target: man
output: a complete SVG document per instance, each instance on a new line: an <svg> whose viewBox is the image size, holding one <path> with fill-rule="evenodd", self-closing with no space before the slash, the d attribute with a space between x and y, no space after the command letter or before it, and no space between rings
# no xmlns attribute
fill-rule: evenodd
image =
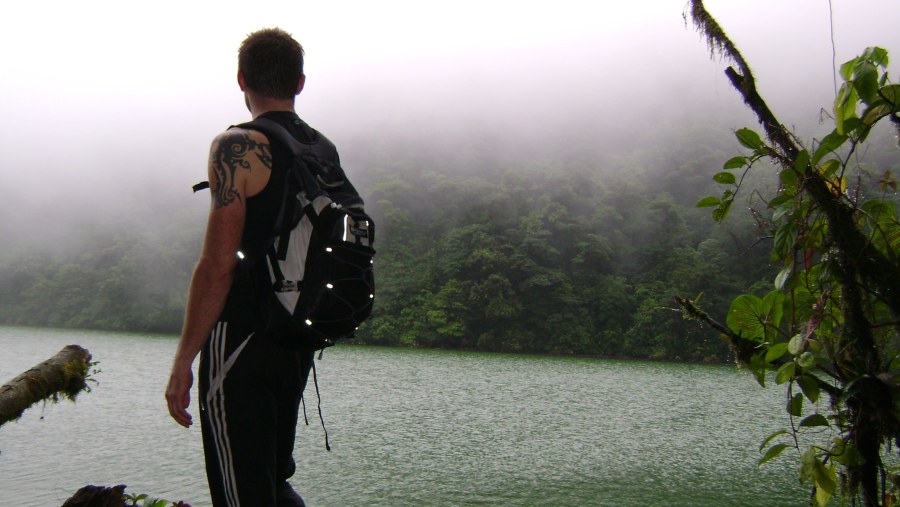
<svg viewBox="0 0 900 507"><path fill-rule="evenodd" d="M192 422L189 407L193 360L200 353L199 384L201 425L208 480L214 506L304 506L303 500L286 481L296 470L292 455L300 399L313 360L312 353L291 349L266 327L256 296L248 260L260 255L266 249L278 213L286 171L290 169L292 156L288 148L271 142L258 131L236 128L221 133L212 143L207 170L212 199L203 247L191 281L183 329L166 391L169 412L176 422L188 428ZM283 124L296 138L308 141L319 135L299 119L294 111L294 98L304 89L303 48L289 34L277 28L255 31L244 40L239 51L238 82L253 118L266 117Z"/></svg>

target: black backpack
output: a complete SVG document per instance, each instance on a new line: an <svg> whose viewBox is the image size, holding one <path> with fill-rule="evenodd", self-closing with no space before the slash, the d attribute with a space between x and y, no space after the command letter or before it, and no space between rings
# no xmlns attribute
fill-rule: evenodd
<svg viewBox="0 0 900 507"><path fill-rule="evenodd" d="M264 325L279 341L292 348L314 351L333 345L337 340L352 337L359 325L371 315L374 299L374 221L364 212L364 202L337 162L336 149L329 140L304 123L300 124L311 133L311 142L299 142L280 124L270 119L260 118L235 127L261 131L274 143L279 143L293 152L293 164L285 176L284 190L272 236L263 259L243 258L239 268L252 277Z"/></svg>

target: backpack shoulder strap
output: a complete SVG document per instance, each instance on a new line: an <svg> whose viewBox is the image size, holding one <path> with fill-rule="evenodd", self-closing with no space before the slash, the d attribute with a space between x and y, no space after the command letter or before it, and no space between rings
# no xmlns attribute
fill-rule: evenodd
<svg viewBox="0 0 900 507"><path fill-rule="evenodd" d="M294 163L303 166L303 170L296 171L295 176L299 178L309 200L323 193L319 185L306 164L303 155L312 153L310 148L293 137L288 130L276 121L265 118L258 118L252 121L240 124L233 127L250 129L259 131L266 135L271 142L277 142L288 148L294 156Z"/></svg>
<svg viewBox="0 0 900 507"><path fill-rule="evenodd" d="M259 118L252 121L230 126L229 129L236 128L242 128L256 130L266 135L270 142L277 142L285 146L292 152L295 161L299 161L302 165L306 166L302 156L305 153L311 153L310 147L306 146L295 138L280 124L272 120L265 118ZM300 171L298 175L304 188L308 193L317 195L321 193L320 187L313 177L310 175L308 170ZM208 181L201 181L191 187L194 193L211 187Z"/></svg>

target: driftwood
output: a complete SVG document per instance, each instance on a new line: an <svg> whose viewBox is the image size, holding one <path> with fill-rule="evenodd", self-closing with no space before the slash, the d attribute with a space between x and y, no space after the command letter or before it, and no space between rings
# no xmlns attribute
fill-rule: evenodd
<svg viewBox="0 0 900 507"><path fill-rule="evenodd" d="M54 400L61 394L72 399L80 392L86 389L86 379L92 355L85 349L77 345L68 345L53 357L33 367L15 378L0 388L0 426L21 416L25 409L38 402L49 398Z"/></svg>
<svg viewBox="0 0 900 507"><path fill-rule="evenodd" d="M87 388L86 383L91 362L91 355L89 351L77 345L70 345L65 347L53 357L37 365L0 387L0 426L21 416L25 409L38 402L47 399L57 399L60 394L73 400L76 395ZM109 487L89 485L80 489L64 503L62 507L134 507L144 494L136 498L124 493L125 485ZM175 507L191 507L186 502L170 503Z"/></svg>

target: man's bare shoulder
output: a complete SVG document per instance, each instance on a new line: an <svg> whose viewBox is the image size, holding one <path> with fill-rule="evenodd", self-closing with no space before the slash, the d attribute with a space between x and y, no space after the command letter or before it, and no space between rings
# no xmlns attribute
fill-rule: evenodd
<svg viewBox="0 0 900 507"><path fill-rule="evenodd" d="M236 201L243 201L247 196L251 196L258 192L268 179L272 166L271 148L267 139L262 133L253 130L238 128L232 128L221 133L212 142L209 161L209 180L216 208L227 206Z"/></svg>
<svg viewBox="0 0 900 507"><path fill-rule="evenodd" d="M256 130L237 127L233 127L224 131L217 135L213 142L214 144L223 141L238 141L249 140L256 143L269 144L267 137L263 134Z"/></svg>
<svg viewBox="0 0 900 507"><path fill-rule="evenodd" d="M269 142L265 135L258 131L240 128L231 128L217 135L211 144L211 154L215 154L222 157L235 158L245 157L249 155L269 155L265 160L270 162L270 155L271 151Z"/></svg>

